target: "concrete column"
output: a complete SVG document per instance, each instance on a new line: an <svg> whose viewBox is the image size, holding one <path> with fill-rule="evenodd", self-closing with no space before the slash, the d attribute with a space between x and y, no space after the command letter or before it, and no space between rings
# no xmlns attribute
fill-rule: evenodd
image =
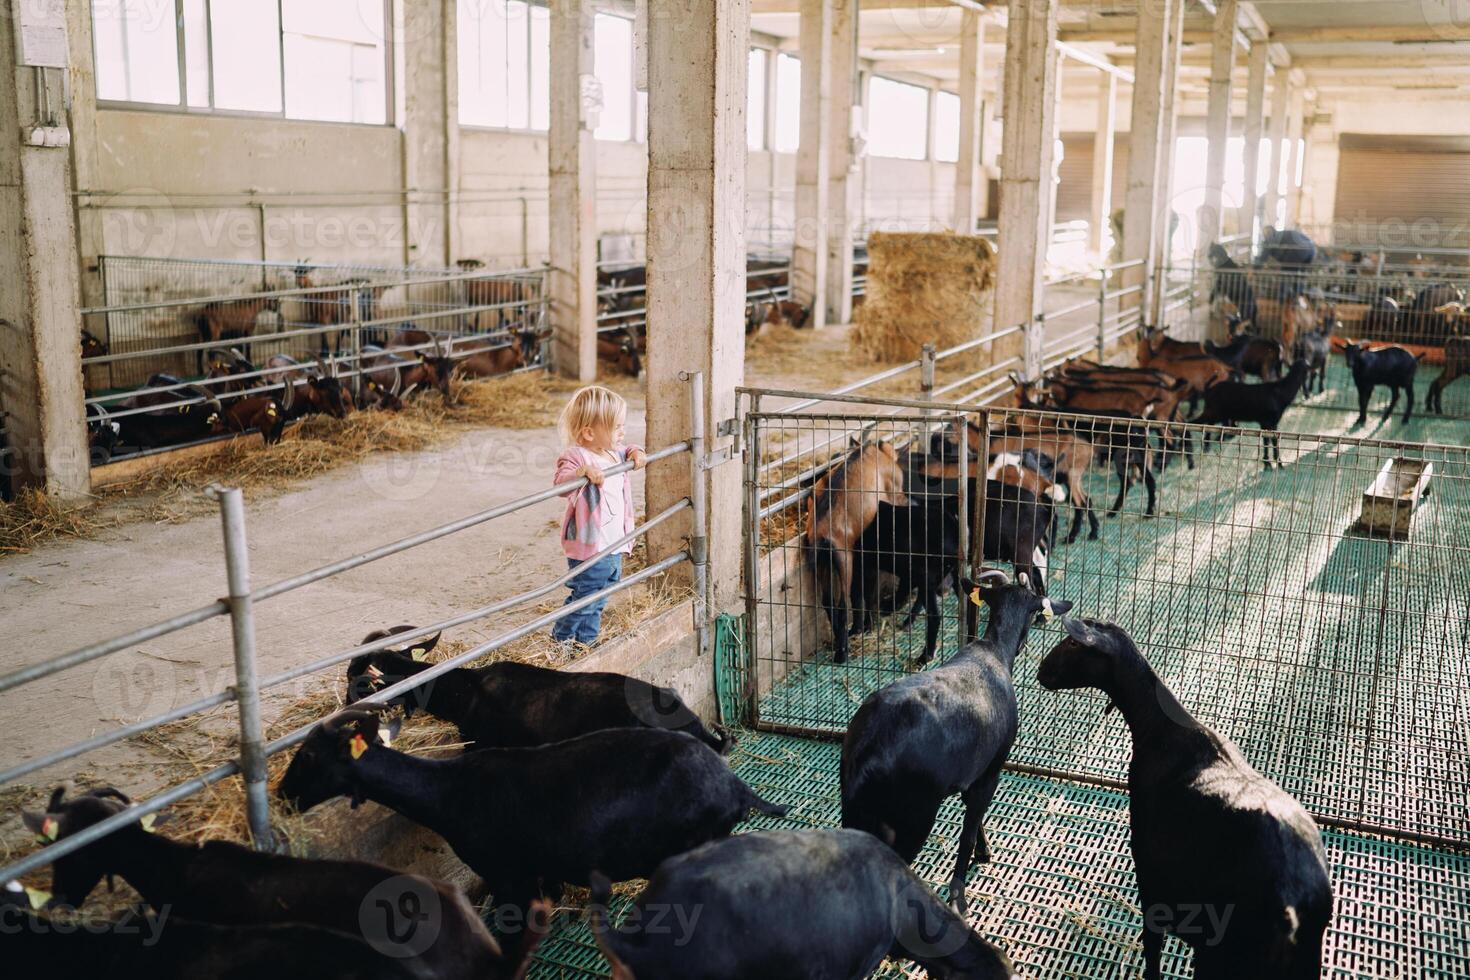
<svg viewBox="0 0 1470 980"><path fill-rule="evenodd" d="M1056 209L1060 180L1060 168L1062 164L1064 153L1059 151L1058 143L1061 138L1061 127L1065 66L1066 61L1059 48L1053 48L1053 57L1055 64L1054 110L1052 118L1052 157L1050 161L1049 180L1046 196L1047 211L1046 222L1047 237L1046 242L1049 247L1056 223Z"/></svg>
<svg viewBox="0 0 1470 980"><path fill-rule="evenodd" d="M1116 114L1117 76L1109 72L1100 72L1094 145L1089 240L1089 248L1106 265L1107 253L1105 239L1112 209L1112 192Z"/></svg>
<svg viewBox="0 0 1470 980"><path fill-rule="evenodd" d="M0 465L10 472L15 487L37 487L64 499L81 496L90 490L79 337L79 289L70 156L63 140L69 136L64 114L66 68L37 69L18 65L15 17L0 14L0 244L0 408L8 413L3 423L11 453L0 457Z"/></svg>
<svg viewBox="0 0 1470 980"><path fill-rule="evenodd" d="M795 187L795 235L791 286L794 299L811 308L810 326L817 328L825 327L826 315L830 162L832 49L831 28L833 0L800 0L799 35L801 66L800 142L796 162Z"/></svg>
<svg viewBox="0 0 1470 980"><path fill-rule="evenodd" d="M582 105L582 79L594 77L593 25L596 12L590 0L553 0L550 10L550 110L548 144L550 211L549 242L551 315L553 326L553 362L559 374L586 382L594 381L597 373L596 182L595 121Z"/></svg>
<svg viewBox="0 0 1470 980"><path fill-rule="evenodd" d="M1159 151L1159 181L1160 205L1154 216L1154 267L1157 273L1154 279L1155 300L1152 309L1161 312L1164 304L1163 297L1167 287L1167 270L1172 260L1172 247L1176 216L1173 206L1173 181L1176 146L1177 112L1177 82L1182 40L1183 18L1181 9L1177 8L1170 18L1168 50L1165 65L1164 103ZM1162 314L1155 317L1162 323Z"/></svg>
<svg viewBox="0 0 1470 980"><path fill-rule="evenodd" d="M744 362L746 126L745 119L750 0L687 0L678 4L650 4L648 186L648 445L655 449L689 438L689 384L679 379L680 372L704 372L706 450L714 453L731 442L718 428L735 414L735 388L742 383ZM741 468L736 462L706 470L707 525L694 531L707 537L710 576L716 610L730 607L738 599L741 558ZM654 514L691 493L688 457L675 457L656 464L646 483L646 511ZM691 524L682 515L650 535L649 556L656 560L683 549Z"/></svg>
<svg viewBox="0 0 1470 980"><path fill-rule="evenodd" d="M1168 0L1157 7L1146 5L1140 6L1137 20L1135 74L1131 107L1130 149L1124 210L1122 258L1126 262L1143 261L1143 265L1124 270L1123 279L1125 286L1142 286L1152 272L1156 212L1168 202L1162 199L1161 163L1165 130L1165 85L1171 51L1169 27L1180 11L1179 0ZM1123 298L1124 307L1142 305L1145 322L1149 322L1152 312L1147 294L1137 293Z"/></svg>
<svg viewBox="0 0 1470 980"><path fill-rule="evenodd" d="M981 161L984 121L984 50L985 20L982 11L966 9L962 15L958 91L960 101L959 156L955 170L954 229L961 234L973 235L982 212L980 204L983 197L986 178Z"/></svg>
<svg viewBox="0 0 1470 980"><path fill-rule="evenodd" d="M1253 45L1249 58L1243 154L1243 195L1239 213L1239 226L1242 233L1251 235L1254 243L1260 207L1260 195L1256 192L1259 181L1259 147L1263 132L1266 80L1268 64L1268 46L1263 40Z"/></svg>
<svg viewBox="0 0 1470 980"><path fill-rule="evenodd" d="M1286 209L1285 227L1295 227L1299 220L1301 189L1296 179L1298 170L1303 168L1303 143L1304 91L1300 85L1294 86L1291 93L1287 127L1288 161L1285 189Z"/></svg>
<svg viewBox="0 0 1470 980"><path fill-rule="evenodd" d="M1040 375L1042 336L1035 317L1042 311L1042 284L1048 239L1053 149L1055 133L1057 59L1055 53L1059 0L1011 0L1008 18L1003 99L1006 114L1003 135L995 325L999 330L1026 323L1025 374L1030 379Z"/></svg>
<svg viewBox="0 0 1470 980"><path fill-rule="evenodd" d="M446 267L457 258L458 244L454 199L459 187L459 145L457 43L457 7L455 3L418 1L402 5L404 64L403 76L398 82L403 92L403 116L402 121L407 261L413 265Z"/></svg>
<svg viewBox="0 0 1470 980"><path fill-rule="evenodd" d="M1269 128L1271 144L1269 180L1265 198L1264 225L1277 226L1283 224L1278 217L1279 203L1282 195L1281 178L1284 142L1287 134L1287 121L1291 84L1288 70L1278 66L1273 84Z"/></svg>
<svg viewBox="0 0 1470 980"><path fill-rule="evenodd" d="M69 49L71 68L69 121L72 134L71 161L74 183L78 193L75 203L81 295L83 306L102 306L105 300L102 280L98 270L98 257L106 248L102 211L92 205L87 193L99 189L98 138L96 128L97 106L91 4L70 4L66 6ZM85 324L96 334L102 323Z"/></svg>
<svg viewBox="0 0 1470 980"><path fill-rule="evenodd" d="M847 323L852 319L853 231L860 208L858 162L852 151L852 122L858 76L856 58L857 0L831 0L830 44L831 64L829 112L830 124L828 213L827 323Z"/></svg>
<svg viewBox="0 0 1470 980"><path fill-rule="evenodd" d="M1232 81L1236 52L1236 34L1237 0L1217 0L1212 40L1211 74L1208 93L1206 178L1204 203L1198 215L1195 254L1200 265L1206 264L1209 246L1221 236L1224 181L1232 111Z"/></svg>

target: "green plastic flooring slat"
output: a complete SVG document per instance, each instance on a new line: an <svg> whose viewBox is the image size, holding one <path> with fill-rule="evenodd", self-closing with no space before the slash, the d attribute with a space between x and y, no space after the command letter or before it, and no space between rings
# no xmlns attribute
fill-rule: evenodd
<svg viewBox="0 0 1470 980"><path fill-rule="evenodd" d="M1145 518L1143 488L1133 488L1120 518L1102 517L1102 538L1058 545L1051 557L1051 594L1074 602L1076 614L1117 622L1129 631L1161 676L1194 714L1235 740L1249 759L1317 814L1470 843L1470 480L1470 421L1434 418L1351 429L1352 415L1297 405L1282 422L1283 469L1262 470L1259 437L1247 432L1202 456L1192 472L1176 460L1160 478L1158 516ZM797 640L823 618L810 593L790 588L771 594L761 582L752 665L759 725L840 734L865 695L911 670L922 645L922 619L906 632L893 617L878 631L856 638L848 664L833 665L826 649L801 659ZM1044 692L1035 682L1035 667L1061 634L1058 625L1034 631L1015 667L1022 715L1013 761L1084 777L1125 778L1129 751L1120 721L1102 717L1101 694ZM1370 539L1351 532L1365 489L1395 455L1427 460L1435 466L1429 492L1416 511L1407 540ZM813 422L761 416L759 436L812 436L841 421ZM763 541L776 568L798 568L802 556L789 540ZM946 602L939 663L955 653L955 604ZM1090 485L1094 501L1111 502L1117 484L1094 469ZM1352 387L1338 359L1325 401ZM1363 443L1360 438L1428 440L1450 447Z"/></svg>
<svg viewBox="0 0 1470 980"><path fill-rule="evenodd" d="M994 862L972 870L967 887L972 925L1012 954L1024 976L1036 980L1135 977L1141 974L1140 928L1133 864L1128 845L1129 823L1126 795L1076 784L1006 773L986 821ZM1470 976L1470 857L1329 830L1324 835L1336 897L1334 917L1328 935L1325 977L1340 980L1395 977L1410 980L1448 980ZM740 830L821 828L839 825L838 780L840 748L836 743L744 731L730 763L764 798L794 807L788 817L751 820ZM604 977L608 972L578 909L559 912L553 933L539 951L532 978ZM963 814L956 798L942 808L934 833L914 864L917 872L944 894ZM1171 939L1166 947L1165 975L1178 978L1190 976L1187 948ZM916 968L889 962L878 977L921 976ZM1123 731L1114 731L1108 741L1125 740Z"/></svg>

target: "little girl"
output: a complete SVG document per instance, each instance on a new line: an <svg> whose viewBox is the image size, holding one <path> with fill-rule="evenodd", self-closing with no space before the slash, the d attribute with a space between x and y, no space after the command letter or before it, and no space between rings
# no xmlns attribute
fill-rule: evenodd
<svg viewBox="0 0 1470 980"><path fill-rule="evenodd" d="M563 494L569 498L561 529L561 541L571 569L603 550L634 529L633 490L627 473L605 475L602 470L631 459L636 469L643 468L647 460L641 447L623 445L627 406L624 399L606 387L594 385L579 389L561 412L557 428L566 448L558 459L553 483L560 484L586 477L587 485ZM581 571L568 582L568 604L620 581L623 555L633 551L630 542ZM597 640L605 599L599 600L555 622L552 638L568 649L573 641L589 646Z"/></svg>

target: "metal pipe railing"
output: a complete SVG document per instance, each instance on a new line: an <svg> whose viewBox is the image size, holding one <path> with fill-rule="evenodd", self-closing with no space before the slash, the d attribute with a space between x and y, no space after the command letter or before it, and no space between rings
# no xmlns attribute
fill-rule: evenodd
<svg viewBox="0 0 1470 980"><path fill-rule="evenodd" d="M259 693L360 656L542 598L591 565L688 509L701 518L707 505L703 487L703 376L688 376L691 386L691 438L646 456L649 463L690 451L692 492L546 584L434 624L365 643L262 678L255 659L254 604L584 487L589 482L584 476L257 589L250 587L243 500L239 489L211 488L220 507L228 588L226 599L0 677L0 693L221 615L231 616L235 683L228 688L156 716L103 733L0 772L0 784L234 700L239 709L240 757L136 804L86 830L49 845L0 870L0 881L23 875L236 773L243 775L247 820L256 848L271 847L272 835L266 791L266 759L301 740L316 721L266 745ZM707 561L707 549L698 533L689 547L589 596L568 603L366 699L371 704L429 682L446 671L686 561L694 562L697 584L707 590L708 576L698 574ZM604 470L611 475L633 469L631 461ZM696 602L707 608L708 595L700 595Z"/></svg>

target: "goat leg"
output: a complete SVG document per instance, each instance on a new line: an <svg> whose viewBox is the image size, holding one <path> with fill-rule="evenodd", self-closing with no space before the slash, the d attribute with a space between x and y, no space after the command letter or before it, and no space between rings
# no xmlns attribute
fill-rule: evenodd
<svg viewBox="0 0 1470 980"><path fill-rule="evenodd" d="M1157 485L1152 473L1148 471L1147 467L1144 467L1144 481L1147 493L1147 508L1144 516L1151 517L1155 516L1156 510L1156 499Z"/></svg>
<svg viewBox="0 0 1470 980"><path fill-rule="evenodd" d="M923 597L926 619L924 651L919 663L928 663L932 658L937 648L938 638L941 621L941 616L937 590L934 583L930 581L925 581L922 587L924 593Z"/></svg>
<svg viewBox="0 0 1470 980"><path fill-rule="evenodd" d="M969 800L967 793L966 808L956 856L955 866L949 883L950 893L950 904L957 914L964 916L967 910L967 900L965 894L965 884L968 871L972 863L977 841L981 834L980 828L982 811Z"/></svg>
<svg viewBox="0 0 1470 980"><path fill-rule="evenodd" d="M1412 382L1405 387L1406 407L1403 422L1408 423L1412 417L1415 397Z"/></svg>
<svg viewBox="0 0 1470 980"><path fill-rule="evenodd" d="M1391 418L1399 400L1400 390L1398 386L1390 386L1391 396L1389 404L1382 416L1382 421L1387 421Z"/></svg>
<svg viewBox="0 0 1470 980"><path fill-rule="evenodd" d="M1145 965L1144 970L1144 980L1162 980L1161 966L1163 941L1164 937L1163 933L1152 929L1145 925L1142 935L1142 942ZM1145 902L1142 906L1146 914L1149 907Z"/></svg>

